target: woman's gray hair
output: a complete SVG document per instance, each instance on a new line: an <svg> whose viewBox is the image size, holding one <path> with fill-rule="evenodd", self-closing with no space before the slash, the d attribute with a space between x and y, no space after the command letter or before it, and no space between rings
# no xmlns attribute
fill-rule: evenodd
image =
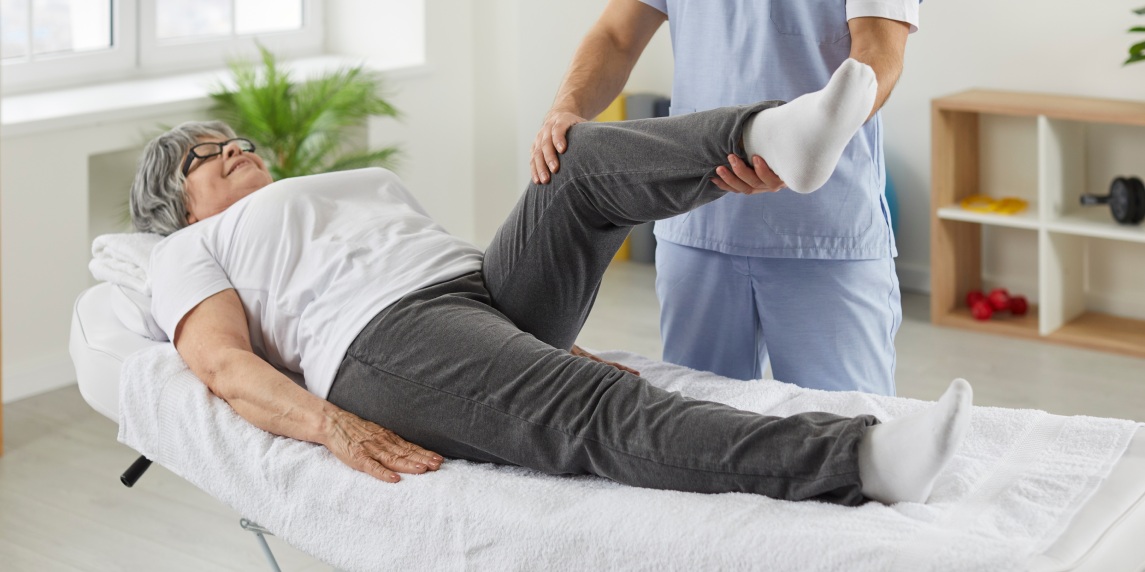
<svg viewBox="0 0 1145 572"><path fill-rule="evenodd" d="M165 236L187 226L187 196L185 192L185 178L181 171L182 161L192 146L204 138L229 139L236 137L232 128L222 121L193 121L183 123L150 141L145 148L139 162L130 195L130 207L133 224L138 231L156 233Z"/></svg>

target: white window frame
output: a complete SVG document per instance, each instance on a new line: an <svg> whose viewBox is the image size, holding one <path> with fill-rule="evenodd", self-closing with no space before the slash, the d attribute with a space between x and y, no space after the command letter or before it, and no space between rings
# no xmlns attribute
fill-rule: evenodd
<svg viewBox="0 0 1145 572"><path fill-rule="evenodd" d="M72 87L87 84L160 76L200 69L219 69L231 58L257 58L256 40L282 59L322 54L324 50L324 0L302 0L303 24L302 29L218 38L198 38L183 40L157 40L156 35L156 0L112 0L112 48L89 52L35 55L4 63L0 69L0 94L7 95Z"/></svg>
<svg viewBox="0 0 1145 572"><path fill-rule="evenodd" d="M112 77L129 75L135 70L137 59L137 0L112 0L111 5L112 44L110 48L88 52L35 55L30 53L26 57L3 63L0 69L3 79L0 89L5 93L17 91L29 91L102 80ZM31 3L29 3L29 19L31 16Z"/></svg>
<svg viewBox="0 0 1145 572"><path fill-rule="evenodd" d="M281 59L320 54L324 47L324 25L322 0L302 0L302 28L298 30L267 32L218 38L202 37L182 39L161 40L157 38L155 22L157 10L155 0L142 0L139 15L141 22L152 22L150 26L139 26L139 67L143 70L162 71L208 67L219 67L220 63L231 58L254 58L258 56L256 40Z"/></svg>

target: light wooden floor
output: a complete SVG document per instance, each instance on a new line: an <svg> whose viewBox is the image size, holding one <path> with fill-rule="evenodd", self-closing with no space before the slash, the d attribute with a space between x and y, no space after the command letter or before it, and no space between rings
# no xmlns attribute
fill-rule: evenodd
<svg viewBox="0 0 1145 572"><path fill-rule="evenodd" d="M115 441L116 425L88 407L73 386L5 406L6 454L0 458L0 570L260 570L267 569L252 535L238 528L239 514L155 464L132 490L121 486L117 477L138 455ZM976 404L1044 409L1059 414L1079 414L1145 420L1145 360L1027 341L932 327L928 322L928 300L924 295L904 295L904 321L898 336L897 392L904 396L933 400L954 377L966 377L974 386ZM628 264L611 269L580 342L588 347L625 349L658 358L660 351L653 270L649 266ZM330 570L327 566L273 538L269 539L284 571Z"/></svg>

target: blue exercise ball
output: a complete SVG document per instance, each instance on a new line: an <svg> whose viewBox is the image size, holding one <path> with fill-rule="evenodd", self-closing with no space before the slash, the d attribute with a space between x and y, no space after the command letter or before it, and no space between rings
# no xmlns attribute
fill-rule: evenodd
<svg viewBox="0 0 1145 572"><path fill-rule="evenodd" d="M888 206L890 221L893 233L898 236L898 204L895 189L891 175L888 170L885 179L885 198Z"/></svg>

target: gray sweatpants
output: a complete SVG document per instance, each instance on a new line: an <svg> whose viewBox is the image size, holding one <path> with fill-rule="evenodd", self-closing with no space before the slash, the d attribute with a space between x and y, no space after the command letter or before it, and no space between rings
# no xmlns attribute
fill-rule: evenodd
<svg viewBox="0 0 1145 572"><path fill-rule="evenodd" d="M751 106L720 109L676 117L615 123L582 123L571 128L559 171L548 185L531 185L486 250L483 270L413 292L377 315L348 349L328 398L332 403L396 432L406 439L448 457L524 466L552 474L595 474L634 486L712 493L738 491L794 500L811 498L851 505L862 503L856 451L864 428L877 422L873 417L846 418L826 413L808 413L785 418L769 417L664 391L629 373L568 353L591 308L605 269L633 225L685 213L725 194L709 182L717 165L726 163L727 154L745 155L739 140L746 118L778 103L768 102Z"/></svg>

